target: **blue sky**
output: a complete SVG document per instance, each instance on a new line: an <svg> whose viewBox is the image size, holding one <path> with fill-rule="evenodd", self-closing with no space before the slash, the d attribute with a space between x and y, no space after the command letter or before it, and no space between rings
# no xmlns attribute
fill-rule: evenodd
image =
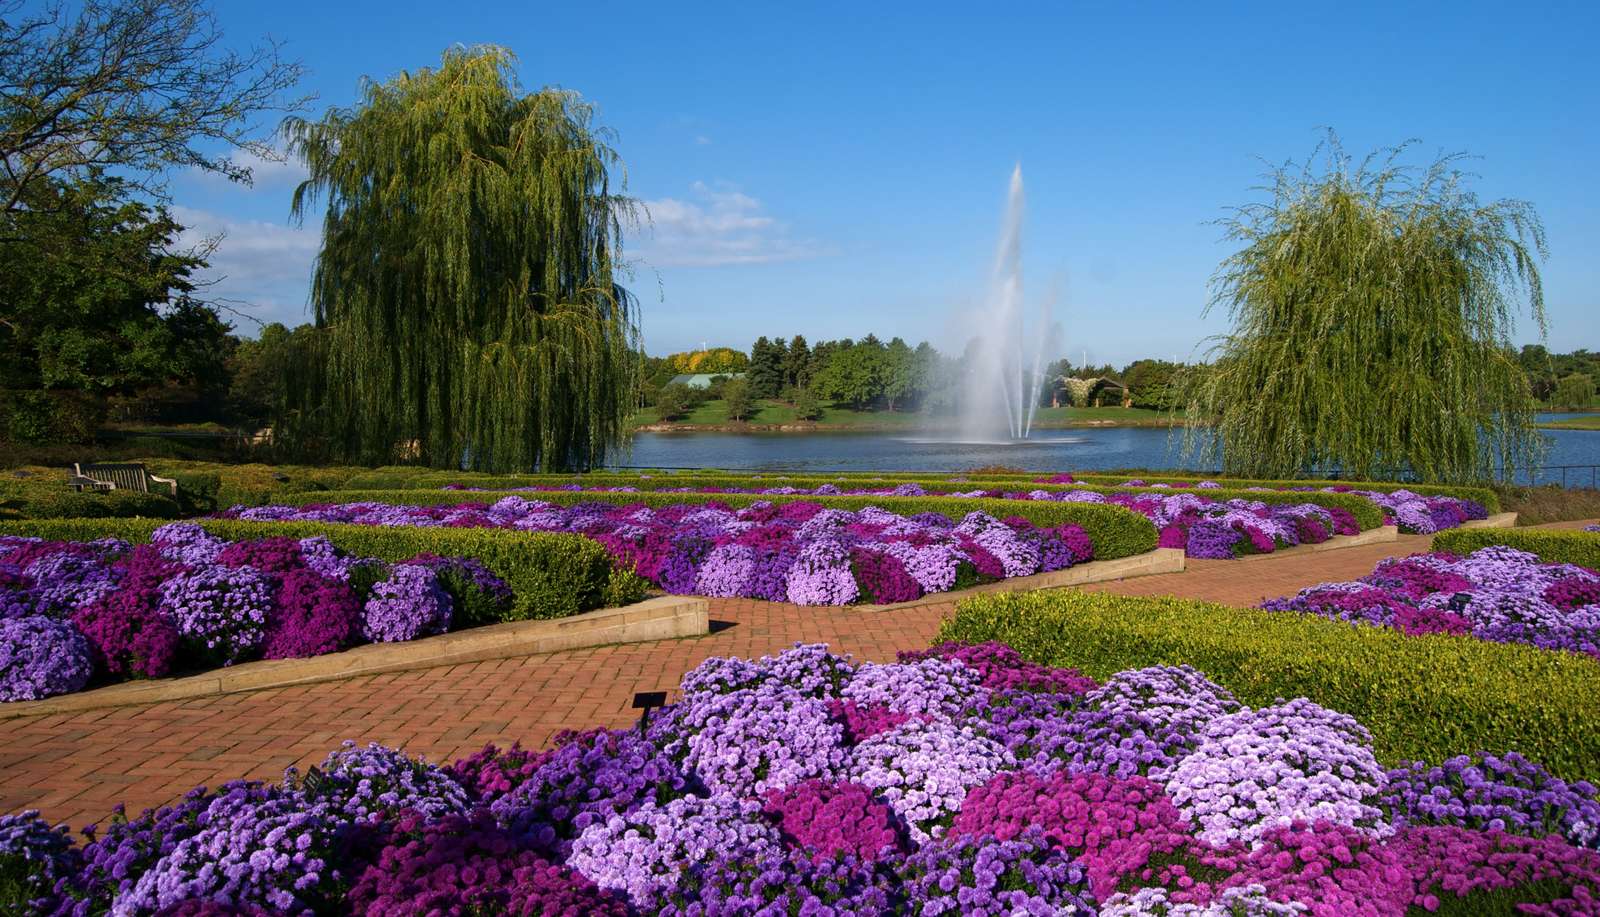
<svg viewBox="0 0 1600 917"><path fill-rule="evenodd" d="M448 44L500 43L519 54L524 85L575 89L596 105L626 164L629 192L646 203L655 223L628 238L647 349L658 354L710 343L745 348L758 333L830 338L873 333L957 348L984 293L1010 171L1020 161L1029 195L1023 254L1029 299L1053 298L1066 353L1119 364L1141 356L1188 356L1205 336L1226 330L1225 315L1201 319L1210 274L1228 251L1212 221L1251 197L1264 163L1305 158L1330 126L1355 153L1417 137L1421 160L1439 151L1471 151L1480 196L1526 198L1543 216L1551 247L1544 273L1553 349L1600 348L1600 108L1592 42L1600 23L1600 4L1024 4L989 13L973 3L695 4L252 2L216 6L229 41L243 44L270 34L307 65L316 109L353 102L360 79L433 64ZM286 219L295 168L267 164L253 190L188 175L173 184L179 215L201 231L228 233L216 258L220 294L251 302L262 320L303 321L316 226L296 229ZM1535 327L1524 317L1519 338L1533 341Z"/></svg>

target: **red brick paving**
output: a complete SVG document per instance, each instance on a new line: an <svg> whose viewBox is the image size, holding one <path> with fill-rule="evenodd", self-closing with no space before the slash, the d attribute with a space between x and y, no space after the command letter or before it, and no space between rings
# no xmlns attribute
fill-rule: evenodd
<svg viewBox="0 0 1600 917"><path fill-rule="evenodd" d="M105 817L117 801L134 810L171 801L192 787L243 777L276 779L288 765L313 765L343 739L383 742L441 762L472 752L489 742L542 746L560 729L626 725L636 716L629 706L635 691L673 689L683 673L711 655L760 656L800 642L821 642L862 659L888 660L900 650L927 646L953 602L875 613L739 600L711 600L711 617L722 628L704 638L606 647L358 678L343 681L184 701L0 720L0 813L37 807L50 819L79 826ZM1396 543L1234 561L1190 561L1189 571L1084 587L1130 595L1176 595L1246 605L1321 581L1359 578L1383 557L1427 550L1427 536L1402 536Z"/></svg>

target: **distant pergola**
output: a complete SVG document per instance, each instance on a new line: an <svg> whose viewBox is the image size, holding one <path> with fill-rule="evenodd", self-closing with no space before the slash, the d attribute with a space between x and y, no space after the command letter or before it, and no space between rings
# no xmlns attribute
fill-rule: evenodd
<svg viewBox="0 0 1600 917"><path fill-rule="evenodd" d="M1109 377L1099 377L1086 379L1058 375L1052 382L1052 406L1061 406L1061 395L1065 393L1069 402L1075 406L1100 406L1108 393L1114 391L1116 395L1115 403L1126 406L1129 401L1129 390L1125 384Z"/></svg>

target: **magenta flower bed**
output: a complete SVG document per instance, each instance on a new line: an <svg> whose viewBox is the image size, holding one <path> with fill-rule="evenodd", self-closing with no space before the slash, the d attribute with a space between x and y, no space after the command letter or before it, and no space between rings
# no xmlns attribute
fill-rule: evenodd
<svg viewBox="0 0 1600 917"><path fill-rule="evenodd" d="M33 700L129 678L154 678L260 658L274 659L322 655L363 642L408 640L449 630L457 603L472 602L475 610L509 607L512 595L506 584L473 559L422 555L398 565L345 556L324 538L227 542L190 523L173 523L156 529L149 544L135 546L113 538L84 544L0 535L0 701Z"/></svg>
<svg viewBox="0 0 1600 917"><path fill-rule="evenodd" d="M1381 767L1360 722L1302 699L1251 710L1192 668L1123 671L1099 685L1075 672L1033 666L998 643L904 655L898 664L858 664L811 645L759 660L711 658L684 678L681 702L656 713L645 728L567 734L544 752L492 748L442 768L379 746L340 748L311 776L290 772L281 784L236 783L130 819L120 815L77 842L26 813L0 819L1 906L42 913L697 915L1224 915L1593 914L1600 888L1600 810L1594 785L1563 782L1515 754Z"/></svg>
<svg viewBox="0 0 1600 917"><path fill-rule="evenodd" d="M1093 559L1092 541L1080 526L1040 527L1020 517L999 520L975 511L958 523L932 511L905 517L872 506L855 512L824 508L816 503L755 504L737 511L717 503L673 505L656 509L596 502L567 507L511 495L491 504L417 506L376 503L236 508L226 515L249 520L297 520L379 525L482 526L582 534L601 543L618 562L667 592L784 601L804 605L898 602L990 581L1063 569Z"/></svg>
<svg viewBox="0 0 1600 917"><path fill-rule="evenodd" d="M1371 574L1355 582L1324 583L1301 590L1297 595L1269 600L1260 606L1266 610L1308 613L1341 620L1394 628L1409 634L1443 633L1466 634L1488 641L1523 643L1550 649L1568 650L1600 658L1600 573L1572 564L1543 564L1537 555L1504 546L1487 546L1463 558L1445 552L1382 560Z"/></svg>

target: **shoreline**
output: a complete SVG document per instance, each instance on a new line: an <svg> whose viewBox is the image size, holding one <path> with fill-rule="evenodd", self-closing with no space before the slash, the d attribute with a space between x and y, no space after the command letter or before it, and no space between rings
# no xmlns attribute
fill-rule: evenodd
<svg viewBox="0 0 1600 917"><path fill-rule="evenodd" d="M947 432L959 429L953 424L924 425L910 423L888 424L863 423L843 424L830 424L826 422L799 422L772 424L735 422L710 424L688 423L651 423L632 427L630 433L720 433L749 434L764 433L809 434L870 433ZM1034 423L1032 430L1090 429L1123 427L1136 428L1180 428L1184 424L1161 420L1075 420Z"/></svg>

